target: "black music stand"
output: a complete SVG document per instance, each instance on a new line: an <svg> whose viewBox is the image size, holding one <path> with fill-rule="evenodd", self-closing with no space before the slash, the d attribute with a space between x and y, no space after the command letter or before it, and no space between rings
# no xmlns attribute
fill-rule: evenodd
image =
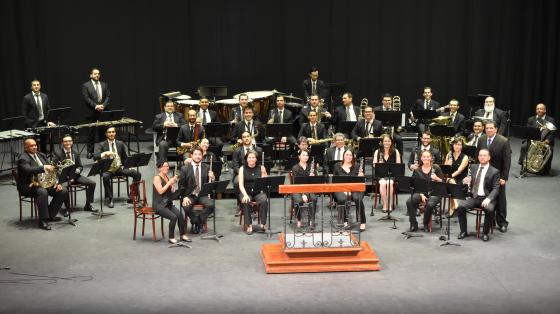
<svg viewBox="0 0 560 314"><path fill-rule="evenodd" d="M351 138L351 136L350 136L353 129L357 122L358 121L342 121L340 125L340 129L337 130L337 132L345 134L346 138Z"/></svg>
<svg viewBox="0 0 560 314"><path fill-rule="evenodd" d="M447 165L442 164L438 165L442 171L443 175L448 178L451 178L452 173L453 173L451 165Z"/></svg>
<svg viewBox="0 0 560 314"><path fill-rule="evenodd" d="M358 152L360 153L360 157L364 157L371 156L373 157L374 152L377 147L382 147L380 146L381 142L381 138L371 138L363 137L365 138L360 138L358 148Z"/></svg>
<svg viewBox="0 0 560 314"><path fill-rule="evenodd" d="M322 144L318 145L309 145L309 157L312 158L312 157L316 159L314 160L320 164L323 164L324 158L325 148L326 147Z"/></svg>
<svg viewBox="0 0 560 314"><path fill-rule="evenodd" d="M284 168L287 169L291 170L293 167L295 165L299 163L299 161L298 157L287 157L289 158L285 160L283 166L284 164ZM311 159L311 156L310 157Z"/></svg>
<svg viewBox="0 0 560 314"><path fill-rule="evenodd" d="M411 198L414 193L427 193L429 190L428 183L429 182L421 178L402 176L397 176L396 179L399 186L399 190L410 191ZM422 234L406 231L400 233L403 234L405 239L408 239L412 237L423 237Z"/></svg>
<svg viewBox="0 0 560 314"><path fill-rule="evenodd" d="M108 110L100 112L98 120L98 122L114 121L123 119L124 114L124 110L120 109L118 110Z"/></svg>
<svg viewBox="0 0 560 314"><path fill-rule="evenodd" d="M434 118L438 116L440 114L434 110L424 109L413 109L413 114L416 119L416 125L418 126L419 123L425 125Z"/></svg>
<svg viewBox="0 0 560 314"><path fill-rule="evenodd" d="M221 135L225 135L230 126L229 123L211 122L209 122L204 125L204 131L207 139L208 138L213 138L215 144L216 138L221 138L220 134Z"/></svg>
<svg viewBox="0 0 560 314"><path fill-rule="evenodd" d="M25 117L23 116L16 116L12 117L4 118L1 120L2 124L2 130L9 130L10 132L10 157L11 169L14 169L15 159L15 155L13 150L13 146L11 142L13 134L12 135L13 130L24 130L25 128ZM15 180L14 182L12 178L12 184L15 185Z"/></svg>
<svg viewBox="0 0 560 314"><path fill-rule="evenodd" d="M114 215L114 213L107 213L103 211L103 188L102 177L103 173L107 171L110 167L112 163L112 159L101 159L94 163L87 176L90 177L90 176L99 175L99 180L100 206L100 210L97 212L92 212L92 215L96 215L100 220L104 216Z"/></svg>
<svg viewBox="0 0 560 314"><path fill-rule="evenodd" d="M216 230L216 212L217 212L215 199L217 193L224 193L230 181L228 180L224 180L222 181L217 181L209 183L204 184L199 195L201 194L203 195L210 194L213 204L214 209L213 218L213 231L212 235L202 236L201 239L206 240L215 240L219 243L221 242L220 238L224 237L222 234L218 234Z"/></svg>
<svg viewBox="0 0 560 314"><path fill-rule="evenodd" d="M74 165L76 164L65 167L62 171L60 176L61 180L61 183L66 182L67 184L67 190L69 194L70 192L70 188L71 180L76 178L76 173L77 165ZM79 220L76 219L72 219L71 216L71 212L72 212L71 208L68 208L68 218L67 223L71 225L76 226L75 222ZM67 196L70 197L70 195Z"/></svg>
<svg viewBox="0 0 560 314"><path fill-rule="evenodd" d="M329 95L331 99L328 111L333 112L333 109L336 107L335 100L339 96L343 95L347 90L347 82L337 82L335 83L326 83L327 88L329 92Z"/></svg>
<svg viewBox="0 0 560 314"><path fill-rule="evenodd" d="M294 177L294 184L326 184L328 183L325 177L321 176L297 176L299 177Z"/></svg>
<svg viewBox="0 0 560 314"><path fill-rule="evenodd" d="M451 198L464 200L466 198L466 194L464 189L464 185L460 184L447 183L441 182L430 182L432 189L431 195L439 196L442 197L442 205L446 199L451 199ZM447 241L439 245L441 246L452 245L457 246L461 246L461 244L450 241L450 221L451 219L450 208L448 208L447 223ZM443 235L442 238L446 238Z"/></svg>
<svg viewBox="0 0 560 314"><path fill-rule="evenodd" d="M391 180L395 180L394 178L398 176L403 176L405 172L405 163L376 163L374 168L375 170L375 178L381 179L382 178L387 178L388 181L386 190L388 199L389 209L386 216L380 218L377 220L389 220L393 221L393 225L390 229L398 229L395 222L399 219L391 216L392 208L395 204L391 204L392 196L389 192L390 188ZM373 216L373 204L372 209L371 216Z"/></svg>
<svg viewBox="0 0 560 314"><path fill-rule="evenodd" d="M124 169L133 168L137 168L138 172L138 168L144 166L148 165L149 161L151 157L151 154L145 153L139 153L129 156L128 156L123 165Z"/></svg>
<svg viewBox="0 0 560 314"><path fill-rule="evenodd" d="M47 121L56 121L56 124L59 125L61 124L68 119L72 110L72 107L61 107L63 108L58 108L50 109L48 113L48 116Z"/></svg>
<svg viewBox="0 0 560 314"><path fill-rule="evenodd" d="M279 138L284 137L288 137L293 134L293 128L291 123L273 123L269 124L266 124L266 136L269 137Z"/></svg>
<svg viewBox="0 0 560 314"><path fill-rule="evenodd" d="M464 145L463 147L463 151L470 159L475 161L476 162L477 162L477 158L476 153L477 147L475 146L468 145Z"/></svg>
<svg viewBox="0 0 560 314"><path fill-rule="evenodd" d="M277 234L282 231L271 231L271 213L270 206L271 208L270 192L278 192L278 186L284 184L285 180L285 176L270 176L262 178L256 178L254 184L254 189L257 191L263 191L267 194L268 204L267 208L268 218L268 227L265 232L268 238L272 237L273 234Z"/></svg>
<svg viewBox="0 0 560 314"><path fill-rule="evenodd" d="M517 178L522 178L526 176L528 172L526 168L528 153L528 149L530 146L530 140L541 140L541 132L539 128L526 126L517 125L513 126L514 132L516 137L524 139L525 143L521 145L527 145L527 151L525 152L524 161L521 167L520 174Z"/></svg>
<svg viewBox="0 0 560 314"><path fill-rule="evenodd" d="M173 200L179 200L180 204L184 196L185 195L189 195L193 191L195 187L192 187L190 190L189 188L188 193L184 193L187 192L187 191L186 189L181 187L176 190L176 191L172 193L171 198ZM177 243L169 245L168 248L181 247L188 248L192 248L192 247L181 240L177 242ZM182 208L181 204L179 208Z"/></svg>
<svg viewBox="0 0 560 314"><path fill-rule="evenodd" d="M343 160L331 160L327 162L326 166L328 171L326 173L324 170L324 175L334 174L333 173L334 167L336 164L341 162Z"/></svg>
<svg viewBox="0 0 560 314"><path fill-rule="evenodd" d="M375 113L375 119L381 121L383 126L386 127L394 127L401 126L402 124L402 112L400 111L378 111L376 112ZM393 141L394 143L394 138Z"/></svg>

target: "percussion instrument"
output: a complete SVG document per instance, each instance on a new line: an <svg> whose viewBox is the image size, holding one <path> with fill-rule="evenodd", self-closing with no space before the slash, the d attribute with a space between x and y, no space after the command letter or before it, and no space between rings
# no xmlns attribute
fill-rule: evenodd
<svg viewBox="0 0 560 314"><path fill-rule="evenodd" d="M257 115L262 122L267 120L268 113L271 107L272 99L274 95L274 91L252 91L248 92L245 92L248 96L252 101L253 107ZM232 96L238 100L240 94ZM286 97L288 96L283 96Z"/></svg>
<svg viewBox="0 0 560 314"><path fill-rule="evenodd" d="M175 102L177 104L176 111L179 112L183 113L186 121L188 117L188 110L193 109L197 110L198 109L199 101L198 99L182 99L184 100L179 100Z"/></svg>
<svg viewBox="0 0 560 314"><path fill-rule="evenodd" d="M217 100L216 103L216 110L218 114L219 114L221 118L220 120L223 121L228 121L230 112L236 107L239 106L239 102L238 98L228 98L230 99L225 99Z"/></svg>

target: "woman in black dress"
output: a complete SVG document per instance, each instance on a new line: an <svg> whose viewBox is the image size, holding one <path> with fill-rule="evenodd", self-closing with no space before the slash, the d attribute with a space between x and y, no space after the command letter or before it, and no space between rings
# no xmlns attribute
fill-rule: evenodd
<svg viewBox="0 0 560 314"><path fill-rule="evenodd" d="M240 192L238 196L241 203L243 212L245 229L247 234L252 234L253 231L252 224L250 201L256 201L259 212L259 232L264 232L266 229L266 224L268 200L266 194L261 191L254 190L255 178L267 177L266 168L262 165L257 165L257 152L252 150L245 155L245 163L239 170L239 188Z"/></svg>
<svg viewBox="0 0 560 314"><path fill-rule="evenodd" d="M177 223L179 224L180 238L183 241L191 242L191 240L187 237L184 225L184 218L181 212L173 205L172 194L174 190L174 184L178 181L178 177L175 175L170 178L168 177L169 169L169 163L166 161L159 161L157 166L159 171L157 175L153 179L153 184L152 207L160 216L170 220L169 225L169 242L173 244L178 242L175 238L175 227Z"/></svg>
<svg viewBox="0 0 560 314"><path fill-rule="evenodd" d="M393 140L389 134L382 134L381 137L381 148L374 152L373 160L375 166L375 163L402 163L401 158L399 151L395 148ZM389 208L389 196L393 195L394 191L393 184L389 184L388 178L382 178L378 180L379 188L379 193L381 197L383 207L382 211L384 212L392 211L392 208ZM391 181L394 183L394 180Z"/></svg>
<svg viewBox="0 0 560 314"><path fill-rule="evenodd" d="M302 194L296 193L292 195L292 199L297 209L296 215L297 219L297 228L301 227L301 215L300 208L297 204L305 204L308 206L310 219L309 220L310 227L313 228L315 220L315 211L317 199L316 195L312 193L306 193ZM309 152L306 150L300 150L298 155L299 161L297 164L292 167L292 178L300 177L313 176L317 175L315 165L312 166L309 160Z"/></svg>
<svg viewBox="0 0 560 314"><path fill-rule="evenodd" d="M355 163L355 156L351 150L345 150L343 154L343 160L334 166L333 175L338 176L364 176L363 169ZM360 218L360 231L365 231L366 225L366 221L365 210L363 201L364 193L362 192L335 192L334 197L338 205L344 205L348 200L354 201L359 208ZM345 211L344 216L344 222L345 228L348 224L348 218Z"/></svg>
<svg viewBox="0 0 560 314"><path fill-rule="evenodd" d="M446 156L444 164L449 166L450 164L452 172L451 176L448 180L449 183L457 184L462 184L463 179L467 176L468 170L469 159L467 155L462 151L465 144L465 139L462 137L457 137L452 140L452 149ZM451 199L450 213L452 214L458 205L458 201L455 199Z"/></svg>

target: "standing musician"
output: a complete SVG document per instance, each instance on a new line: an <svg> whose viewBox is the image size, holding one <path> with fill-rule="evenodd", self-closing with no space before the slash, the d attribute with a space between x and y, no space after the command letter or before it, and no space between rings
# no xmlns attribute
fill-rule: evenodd
<svg viewBox="0 0 560 314"><path fill-rule="evenodd" d="M202 97L199 101L199 109L197 112L197 118L201 121L203 126L204 126L208 123L220 122L216 111L208 109L209 105L209 99L206 97ZM223 142L221 136L209 137L207 136L211 145L216 147L217 152L221 153L223 146Z"/></svg>
<svg viewBox="0 0 560 314"><path fill-rule="evenodd" d="M527 122L527 126L539 128L541 131L541 140L544 144L549 145L550 151L550 156L548 160L544 165L542 169L538 174L544 175L548 175L550 172L554 149L555 129L549 129L549 127L556 127L554 118L551 117L546 114L546 107L544 103L539 103L536 107L536 115L529 117ZM521 146L521 150L519 159L518 163L522 165L524 161L529 147L531 143L523 141L525 142Z"/></svg>
<svg viewBox="0 0 560 314"><path fill-rule="evenodd" d="M300 177L317 176L316 165L312 165L310 160L309 151L305 150L300 150L298 156L299 162L292 167L292 178ZM309 211L309 225L312 229L314 227L315 219L315 213L317 201L317 196L312 193L293 193L292 198L294 204L307 204ZM297 220L297 227L299 228L302 226L301 221L301 213L299 205L297 205L297 210L296 214Z"/></svg>
<svg viewBox="0 0 560 314"><path fill-rule="evenodd" d="M348 146L345 146L346 138L343 133L336 133L334 136L334 143L335 145L326 149L324 158L325 164L326 173L332 172L335 168L329 170L329 165L334 161L343 161L344 151L352 149Z"/></svg>
<svg viewBox="0 0 560 314"><path fill-rule="evenodd" d="M96 186L96 182L92 180L85 176L81 175L83 168L80 155L78 151L73 146L73 140L72 136L67 134L62 139L62 145L60 149L55 151L53 159L57 163L67 159L70 160L77 166L75 176L72 180L73 183L81 184L86 186L86 202L83 209L84 211L97 212L97 209L94 208L92 204L94 200L94 195ZM66 199L65 202L66 208L70 208L69 203L69 199Z"/></svg>
<svg viewBox="0 0 560 314"><path fill-rule="evenodd" d="M496 213L496 221L498 225L498 230L503 233L507 232L508 225L507 216L506 184L509 176L509 172L511 164L511 147L508 139L502 135L498 134L497 123L493 121L486 122L485 128L486 134L479 139L477 147L477 152L485 148L489 150L491 158L489 163L500 172L500 177L499 181L500 187L498 201L498 205Z"/></svg>
<svg viewBox="0 0 560 314"><path fill-rule="evenodd" d="M394 144L393 140L389 134L381 134L381 147L374 152L373 156L373 160L374 164L379 163L394 163L398 164L402 163L400 152L396 148ZM382 211L386 213L393 210L393 208L389 208L389 197L394 194L393 186L387 178L382 178L378 180L379 186L379 194L380 194L383 206Z"/></svg>
<svg viewBox="0 0 560 314"><path fill-rule="evenodd" d="M303 93L306 100L309 100L311 95L316 94L322 99L326 99L328 96L328 89L326 85L323 81L318 79L319 75L319 71L316 67L312 67L309 73L309 77L303 81Z"/></svg>
<svg viewBox="0 0 560 314"><path fill-rule="evenodd" d="M441 197L432 195L427 196L422 193L415 193L406 201L410 224L410 231L414 232L418 230L418 224L416 218L416 214L419 204L421 203L425 204L423 223L423 228L424 232L429 232L429 225L432 212L436 205L441 202ZM420 160L421 158L421 165L414 170L412 176L422 178L428 181L444 182L444 176L440 167L433 163L433 158L432 154L429 150L421 151Z"/></svg>
<svg viewBox="0 0 560 314"><path fill-rule="evenodd" d="M448 106L449 108L449 112L446 112L442 114L445 116L451 116L451 121L449 125L449 126L453 126L455 130L455 136L464 136L465 131L465 120L466 120L465 116L458 112L460 106L459 105L459 101L456 99L451 99L449 102Z"/></svg>
<svg viewBox="0 0 560 314"><path fill-rule="evenodd" d="M31 82L31 92L25 95L22 100L21 109L22 114L25 120L25 128L33 128L45 126L53 126L56 124L47 121L48 115L50 108L48 97L46 94L41 92L41 82L37 79L33 79ZM46 152L47 147L48 133L40 133L40 146L41 152Z"/></svg>
<svg viewBox="0 0 560 314"><path fill-rule="evenodd" d="M242 121L243 117L244 108L248 107L249 98L247 94L243 93L239 95L239 106L235 107L229 112L229 116L228 119L230 122L230 124L234 125L238 122Z"/></svg>
<svg viewBox="0 0 560 314"><path fill-rule="evenodd" d="M260 157L262 153L262 149L253 144L252 145L253 140L251 134L245 130L242 135L242 145L236 149L233 153L232 160L232 166L234 173L234 177L238 175L240 169L243 165L247 155L249 151L254 151L258 154L257 158L261 158Z"/></svg>
<svg viewBox="0 0 560 314"><path fill-rule="evenodd" d="M421 145L415 147L412 151L408 163L408 167L411 171L415 171L418 167L419 160L420 158L421 152L426 151L430 151L434 159L433 163L440 164L440 151L436 148L431 146L431 139L432 141L431 134L426 131L422 133L421 140Z"/></svg>
<svg viewBox="0 0 560 314"><path fill-rule="evenodd" d="M47 163L46 155L37 151L37 145L35 139L27 139L24 143L24 147L25 153L21 154L17 162L18 168L17 185L17 189L21 195L34 197L39 213L38 227L45 230L52 230L47 221L59 221L62 219L57 216L63 202L67 197L67 190L61 184L55 183L53 187L44 188L34 183L38 176L45 175L56 171L55 167ZM50 204L48 204L48 195L53 197Z"/></svg>
<svg viewBox="0 0 560 314"><path fill-rule="evenodd" d="M375 137L379 137L383 131L382 123L375 119L375 114L372 107L368 106L364 108L364 119L360 119L355 125L352 131L352 137L355 141L359 141L362 138Z"/></svg>
<svg viewBox="0 0 560 314"><path fill-rule="evenodd" d="M498 134L503 135L506 133L508 125L507 120L506 112L500 109L495 107L495 99L490 96L485 98L484 107L483 109L480 109L475 112L475 116L482 117L486 120L492 120L496 123Z"/></svg>
<svg viewBox="0 0 560 314"><path fill-rule="evenodd" d="M86 116L86 120L91 123L98 121L99 119L100 112L106 110L109 105L110 99L110 91L107 83L100 81L100 70L97 68L92 68L90 72L90 80L86 82L82 85L82 95L84 102L90 113ZM102 130L98 129L94 130L90 129L87 147L87 158L91 159L93 156L95 145L95 132L97 132L100 140L102 137Z"/></svg>
<svg viewBox="0 0 560 314"><path fill-rule="evenodd" d="M184 124L180 129L177 138L177 143L180 148L186 148L188 152L193 149L199 142L204 136L204 126L201 125L201 123L197 122L196 112L193 108L188 111L188 123Z"/></svg>
<svg viewBox="0 0 560 314"><path fill-rule="evenodd" d="M244 217L244 224L246 233L250 235L253 231L250 206L250 202L253 201L257 203L259 214L259 232L265 232L266 228L268 202L266 194L261 191L257 191L254 186L256 178L266 177L268 176L264 165L257 165L257 153L254 151L249 151L245 157L245 163L239 170L239 188L240 192L238 196L241 203Z"/></svg>
<svg viewBox="0 0 560 314"><path fill-rule="evenodd" d="M384 93L381 98L382 104L379 106L374 107L374 112L385 111L396 111L394 107L393 106L393 96L388 93ZM395 129L392 135L396 147L399 151L402 156L403 154L403 150L404 146L403 141L401 135L397 134L398 130L396 129Z"/></svg>
<svg viewBox="0 0 560 314"><path fill-rule="evenodd" d="M253 138L253 144L262 143L264 139L264 128L261 122L257 120L253 119L254 115L253 107L246 106L243 111L243 120L235 125L232 132L231 137L231 143L237 143L242 144L241 138L242 132L249 132Z"/></svg>
<svg viewBox="0 0 560 314"><path fill-rule="evenodd" d="M477 146L478 140L484 133L484 125L482 121L482 120L477 119L474 121L473 128L473 132L467 137L467 141L466 145L473 146Z"/></svg>
<svg viewBox="0 0 560 314"><path fill-rule="evenodd" d="M336 163L333 171L333 175L338 176L364 176L363 170L360 165L356 165L354 153L350 150L344 150L343 159L340 163ZM337 204L342 205L351 200L359 207L360 219L360 224L359 231L365 231L366 227L366 222L365 209L363 201L364 193L362 192L334 192L334 198ZM346 211L344 213L344 226L348 227L348 217Z"/></svg>
<svg viewBox="0 0 560 314"><path fill-rule="evenodd" d="M215 178L213 173L208 164L202 163L202 156L203 152L200 147L196 147L192 153L192 160L190 164L182 167L180 172L179 187L185 188L188 191L193 191L182 199L182 205L187 215L191 221L193 233L202 233L204 229L203 227L209 215L214 212L214 207L210 198L208 195L200 195L200 191L205 183L212 182ZM192 208L197 204L202 204L203 208L200 214L196 214Z"/></svg>
<svg viewBox="0 0 560 314"><path fill-rule="evenodd" d="M336 128L337 132L341 132L342 122L352 121L354 122L357 121L360 114L360 108L353 105L352 100L352 93L347 92L342 95L342 100L343 106L336 107L334 117L334 123L336 124ZM346 137L349 137L349 134L345 134Z"/></svg>
<svg viewBox="0 0 560 314"><path fill-rule="evenodd" d="M152 206L156 213L162 217L170 220L168 228L169 228L169 243L174 244L178 242L175 238L175 227L178 222L179 226L180 236L181 241L191 242L186 233L183 216L180 210L176 208L173 203L172 194L175 190L174 185L179 178L175 175L170 178L168 177L169 169L169 163L165 160L158 160L157 166L158 170L158 174L153 177L153 185Z"/></svg>
<svg viewBox="0 0 560 314"><path fill-rule="evenodd" d="M331 113L327 109L320 105L319 94L311 94L309 101L309 106L306 106L300 110L299 121L300 126L305 123L309 122L308 116L311 111L315 111L317 114L317 122L325 121L329 122L332 117Z"/></svg>
<svg viewBox="0 0 560 314"><path fill-rule="evenodd" d="M472 197L460 201L457 209L460 228L458 239L462 239L468 236L467 227L467 219L466 214L467 210L477 207L483 209L485 213L482 241L486 241L490 240L488 234L493 221L497 201L499 192L499 181L500 175L499 171L490 164L491 157L488 149L484 148L478 152L478 158L479 164L474 164L470 166L470 170L471 176L464 178L463 183L468 184L472 193Z"/></svg>
<svg viewBox="0 0 560 314"><path fill-rule="evenodd" d="M412 109L421 110L435 110L441 107L440 106L439 102L432 99L433 94L431 87L427 86L423 88L423 99L417 99L415 104ZM424 123L418 122L417 121L416 125L420 134L426 131L426 127ZM416 122L417 120L412 113L410 118L412 122Z"/></svg>
<svg viewBox="0 0 560 314"><path fill-rule="evenodd" d="M100 150L94 154L93 159L96 161L102 159L109 158L113 160L110 169L102 174L105 194L105 199L109 208L114 208L112 185L111 184L111 179L115 176L121 176L132 177L134 182L139 182L141 179L141 173L133 169L126 169L122 167L128 157L125 144L121 141L116 139L116 128L113 126L109 126L106 130L105 134L107 139L99 144ZM129 194L127 203L132 203L132 199ZM138 190L135 195L139 196Z"/></svg>
<svg viewBox="0 0 560 314"><path fill-rule="evenodd" d="M165 111L156 115L152 126L153 130L157 132L156 141L159 147L158 156L158 160L166 160L167 152L170 146L177 146L176 142L169 139L167 139L166 133L168 128L177 128L182 126L185 124L185 120L183 114L175 111L175 104L170 100L168 100L165 105L164 109Z"/></svg>
<svg viewBox="0 0 560 314"><path fill-rule="evenodd" d="M276 98L276 108L271 110L270 109L268 123L286 123L291 125L293 122L293 116L291 111L285 108L285 101L284 96L278 95ZM291 136L285 136L281 138L275 138L269 137L267 142L272 143L276 142L287 143L291 145L291 146L295 144L296 140L294 136L290 135Z"/></svg>
<svg viewBox="0 0 560 314"><path fill-rule="evenodd" d="M318 117L316 111L308 111L308 123L304 123L300 128L298 138L303 136L307 138L310 144L314 144L316 141L324 139L327 137L327 131L324 125L318 122Z"/></svg>

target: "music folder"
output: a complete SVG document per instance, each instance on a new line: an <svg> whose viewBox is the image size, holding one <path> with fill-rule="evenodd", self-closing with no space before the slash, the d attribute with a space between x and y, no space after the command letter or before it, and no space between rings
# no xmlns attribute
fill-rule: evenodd
<svg viewBox="0 0 560 314"><path fill-rule="evenodd" d="M363 176L345 176L341 175L343 176L332 176L331 183L365 183L365 177Z"/></svg>
<svg viewBox="0 0 560 314"><path fill-rule="evenodd" d="M294 184L323 184L327 183L326 180L327 179L323 176L297 176L299 177L294 177Z"/></svg>

